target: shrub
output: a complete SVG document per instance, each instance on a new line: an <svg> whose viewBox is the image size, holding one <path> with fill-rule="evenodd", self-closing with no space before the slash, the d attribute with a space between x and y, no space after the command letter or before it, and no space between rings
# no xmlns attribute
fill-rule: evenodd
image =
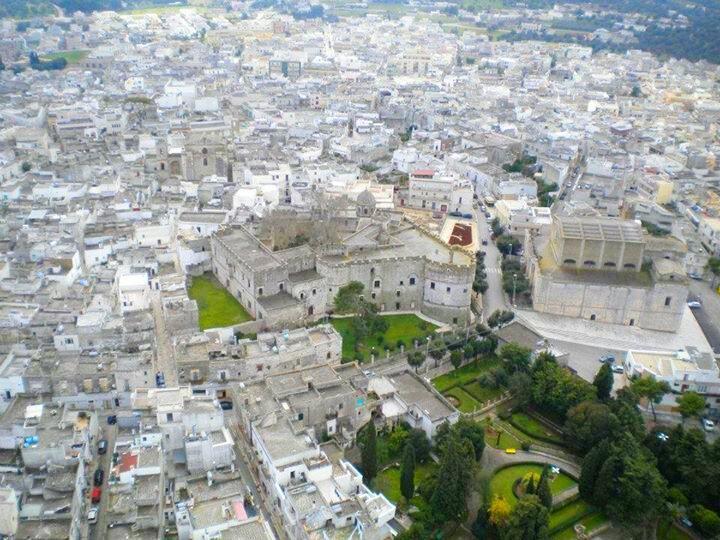
<svg viewBox="0 0 720 540"><path fill-rule="evenodd" d="M531 443L528 441L523 441L522 440L521 445L522 450L527 451L529 451L531 448Z"/></svg>

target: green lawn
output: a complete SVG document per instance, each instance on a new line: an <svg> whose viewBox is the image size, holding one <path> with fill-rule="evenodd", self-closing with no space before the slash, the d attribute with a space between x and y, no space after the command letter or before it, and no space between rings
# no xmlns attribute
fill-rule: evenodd
<svg viewBox="0 0 720 540"><path fill-rule="evenodd" d="M476 380L480 374L499 365L500 361L497 357L492 356L478 359L448 373L435 378L432 383L438 391L443 392L451 388L464 385L472 382Z"/></svg>
<svg viewBox="0 0 720 540"><path fill-rule="evenodd" d="M544 467L540 464L525 463L511 466L501 469L494 474L490 481L490 491L493 495L498 495L502 497L513 507L517 499L513 491L513 486L516 480L522 477L529 472L541 474ZM561 472L551 483L551 492L555 495L575 486L576 482L569 476ZM553 528L553 513L550 519L550 527ZM574 503L569 505L574 507Z"/></svg>
<svg viewBox="0 0 720 540"><path fill-rule="evenodd" d="M401 496L400 487L400 468L395 466L380 472L375 480L375 489L383 493L391 502L395 503L400 500ZM418 464L416 467L414 477L416 488L430 474L437 468L437 464L430 462L423 464Z"/></svg>
<svg viewBox="0 0 720 540"><path fill-rule="evenodd" d="M481 408L481 403L476 400L468 393L460 387L455 387L444 393L445 397L454 398L450 400L453 404L460 412L469 413ZM454 402L456 399L457 403Z"/></svg>
<svg viewBox="0 0 720 540"><path fill-rule="evenodd" d="M600 512L594 512L579 520L579 523L585 526L585 532L589 533L603 525L608 521L605 515ZM574 524L573 524L552 535L551 536L552 540L576 540L576 534L574 530Z"/></svg>
<svg viewBox="0 0 720 540"><path fill-rule="evenodd" d="M54 60L60 58L65 58L68 64L70 65L79 63L87 57L90 51L88 50L73 50L69 51L60 51L41 56L40 60L45 61L49 61Z"/></svg>
<svg viewBox="0 0 720 540"><path fill-rule="evenodd" d="M199 324L201 330L230 326L251 320L252 318L242 305L222 286L211 273L193 278L188 291L189 297L197 301L199 312Z"/></svg>
<svg viewBox="0 0 720 540"><path fill-rule="evenodd" d="M395 350L398 340L402 340L405 344L406 349L412 345L414 340L418 339L421 343L425 342L426 336L430 335L438 327L412 314L404 314L400 315L383 315L384 319L388 322L388 328L383 335L382 345L379 340L379 335L368 336L361 341L359 352L365 360L369 360L374 346L376 358L384 357L384 348L385 344L391 345ZM356 356L355 348L356 340L352 328L352 317L331 319L332 324L341 335L343 339L342 348L343 359L352 360Z"/></svg>
<svg viewBox="0 0 720 540"><path fill-rule="evenodd" d="M518 429L528 436L540 439L548 439L555 444L562 445L563 441L561 435L554 430L546 426L535 418L523 412L517 412L512 414L511 423Z"/></svg>
<svg viewBox="0 0 720 540"><path fill-rule="evenodd" d="M551 530L565 523L572 524L576 523L577 521L586 516L592 511L592 507L584 501L580 500L577 500L551 513L549 521L549 527Z"/></svg>
<svg viewBox="0 0 720 540"><path fill-rule="evenodd" d="M462 386L463 390L469 394L480 403L484 403L490 400L493 400L499 397L502 393L502 389L498 388L490 388L482 385L476 381Z"/></svg>

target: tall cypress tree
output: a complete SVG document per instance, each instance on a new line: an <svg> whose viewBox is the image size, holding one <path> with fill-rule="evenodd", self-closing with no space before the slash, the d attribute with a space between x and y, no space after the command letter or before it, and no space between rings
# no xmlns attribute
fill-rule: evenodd
<svg viewBox="0 0 720 540"><path fill-rule="evenodd" d="M373 421L371 420L365 429L365 435L363 445L361 451L361 455L363 475L363 480L368 486L377 474L377 435L375 426Z"/></svg>
<svg viewBox="0 0 720 540"><path fill-rule="evenodd" d="M610 396L612 389L614 380L610 365L606 363L601 366L594 379L593 384L596 388L598 400L607 400Z"/></svg>
<svg viewBox="0 0 720 540"><path fill-rule="evenodd" d="M545 465L542 472L536 491L536 493L542 504L549 510L551 510L553 502L553 499L551 491L548 471L548 467L549 466Z"/></svg>
<svg viewBox="0 0 720 540"><path fill-rule="evenodd" d="M579 480L579 492L582 498L588 501L594 500L596 482L601 469L608 457L609 453L609 444L607 440L604 440L592 449L583 459L581 473Z"/></svg>
<svg viewBox="0 0 720 540"><path fill-rule="evenodd" d="M474 458L474 450L470 441L461 438L455 433L451 431L442 454L439 469L437 486L431 498L430 503L434 518L439 522L454 520L461 516L466 511L466 497L471 482Z"/></svg>
<svg viewBox="0 0 720 540"><path fill-rule="evenodd" d="M414 483L415 461L415 454L414 447L408 442L405 446L401 467L400 488L402 494L408 502L414 495L415 488Z"/></svg>

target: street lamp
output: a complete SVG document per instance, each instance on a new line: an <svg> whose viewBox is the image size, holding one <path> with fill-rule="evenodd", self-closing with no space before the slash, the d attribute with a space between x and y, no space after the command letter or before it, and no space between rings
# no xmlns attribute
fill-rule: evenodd
<svg viewBox="0 0 720 540"><path fill-rule="evenodd" d="M513 307L516 307L516 284L517 274L513 272L513 288L512 303Z"/></svg>

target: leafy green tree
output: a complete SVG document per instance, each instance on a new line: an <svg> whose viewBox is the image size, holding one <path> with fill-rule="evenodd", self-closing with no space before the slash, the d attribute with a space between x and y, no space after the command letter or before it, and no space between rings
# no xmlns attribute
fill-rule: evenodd
<svg viewBox="0 0 720 540"><path fill-rule="evenodd" d="M451 352L450 359L451 363L455 369L459 368L462 363L463 357L463 353L459 350L454 350Z"/></svg>
<svg viewBox="0 0 720 540"><path fill-rule="evenodd" d="M688 515L694 526L707 538L716 538L720 533L720 516L715 512L700 505L694 505L689 508Z"/></svg>
<svg viewBox="0 0 720 540"><path fill-rule="evenodd" d="M27 172L31 170L32 169L32 165L30 162L24 161L23 163L22 161L21 168L22 172Z"/></svg>
<svg viewBox="0 0 720 540"><path fill-rule="evenodd" d="M582 462L581 472L578 485L580 494L582 498L588 501L594 501L595 491L595 485L601 469L605 462L609 456L610 445L608 441L604 440L590 450L584 458Z"/></svg>
<svg viewBox="0 0 720 540"><path fill-rule="evenodd" d="M639 86L635 85L632 88L630 95L634 98L637 98L642 96L642 92Z"/></svg>
<svg viewBox="0 0 720 540"><path fill-rule="evenodd" d="M461 438L469 441L473 448L473 453L475 461L479 462L485 449L485 436L484 427L479 423L471 420L465 417L461 417L452 427L451 430L458 434Z"/></svg>
<svg viewBox="0 0 720 540"><path fill-rule="evenodd" d="M564 417L570 408L584 401L591 400L596 397L596 392L594 387L558 364L552 354L544 352L539 354L536 358L531 371L532 385L532 401L535 405L556 415Z"/></svg>
<svg viewBox="0 0 720 540"><path fill-rule="evenodd" d="M461 438L458 434L451 432L447 439L440 461L437 486L430 500L430 506L436 521L440 523L458 519L463 515L466 509L466 499L471 482L473 466L473 449L470 442Z"/></svg>
<svg viewBox="0 0 720 540"><path fill-rule="evenodd" d="M519 500L510 514L506 527L501 532L502 540L544 540L549 538L548 527L549 529L549 512L536 495L526 495Z"/></svg>
<svg viewBox="0 0 720 540"><path fill-rule="evenodd" d="M364 289L364 285L357 281L352 281L344 286L339 288L334 300L334 309L336 313L343 314L356 313L359 311L362 300L360 297Z"/></svg>
<svg viewBox="0 0 720 540"><path fill-rule="evenodd" d="M405 447L400 474L400 489L403 496L409 501L414 496L415 488L414 482L415 464L415 453L412 444L408 443Z"/></svg>
<svg viewBox="0 0 720 540"><path fill-rule="evenodd" d="M564 433L567 443L574 449L582 453L587 452L602 440L613 436L619 428L619 422L607 405L597 402L585 401L569 409L564 427Z"/></svg>
<svg viewBox="0 0 720 540"><path fill-rule="evenodd" d="M425 527L423 523L416 521L407 529L399 533L395 538L395 540L426 540L429 538L429 534Z"/></svg>
<svg viewBox="0 0 720 540"><path fill-rule="evenodd" d="M416 463L424 463L429 459L431 450L431 444L424 431L420 429L414 428L409 431L408 443L413 446Z"/></svg>
<svg viewBox="0 0 720 540"><path fill-rule="evenodd" d="M377 473L377 435L375 425L373 421L370 421L365 428L364 440L361 450L361 459L363 474L363 481L369 486Z"/></svg>
<svg viewBox="0 0 720 540"><path fill-rule="evenodd" d="M706 404L705 398L695 392L690 391L682 394L676 400L684 424L685 418L698 417L705 408Z"/></svg>
<svg viewBox="0 0 720 540"><path fill-rule="evenodd" d="M608 403L613 414L617 417L620 427L620 431L632 434L636 439L641 440L645 435L645 425L641 414L637 407L639 399L629 387L625 387L617 391L615 399L611 399Z"/></svg>
<svg viewBox="0 0 720 540"><path fill-rule="evenodd" d="M531 397L532 385L532 381L529 374L522 372L515 372L509 379L509 383L508 388L517 406L523 407L529 403Z"/></svg>
<svg viewBox="0 0 720 540"><path fill-rule="evenodd" d="M475 355L475 351L473 345L469 342L464 346L463 351L463 355L465 359L465 360L469 360L473 358Z"/></svg>
<svg viewBox="0 0 720 540"><path fill-rule="evenodd" d="M597 373L593 381L593 384L596 388L598 400L608 400L611 394L614 380L613 374L609 364L603 364Z"/></svg>
<svg viewBox="0 0 720 540"><path fill-rule="evenodd" d="M657 421L656 411L654 405L659 404L662 400L663 396L671 391L669 385L663 381L658 381L651 377L640 377L632 382L631 387L632 390L637 396L648 399L653 415L654 420Z"/></svg>
<svg viewBox="0 0 720 540"><path fill-rule="evenodd" d="M548 465L545 465L541 474L539 482L536 490L536 494L543 505L551 512L553 502L553 498L550 486L549 473L549 469Z"/></svg>
<svg viewBox="0 0 720 540"><path fill-rule="evenodd" d="M528 348L522 346L515 343L507 343L500 348L499 355L509 373L524 372L529 371L530 359L532 351Z"/></svg>
<svg viewBox="0 0 720 540"><path fill-rule="evenodd" d="M720 278L720 257L710 257L706 265L706 270L712 273L712 277L711 288L715 288L717 284L718 278Z"/></svg>
<svg viewBox="0 0 720 540"><path fill-rule="evenodd" d="M425 355L424 351L415 351L408 354L407 359L409 365L415 368L415 372L417 373L418 369L425 361Z"/></svg>

